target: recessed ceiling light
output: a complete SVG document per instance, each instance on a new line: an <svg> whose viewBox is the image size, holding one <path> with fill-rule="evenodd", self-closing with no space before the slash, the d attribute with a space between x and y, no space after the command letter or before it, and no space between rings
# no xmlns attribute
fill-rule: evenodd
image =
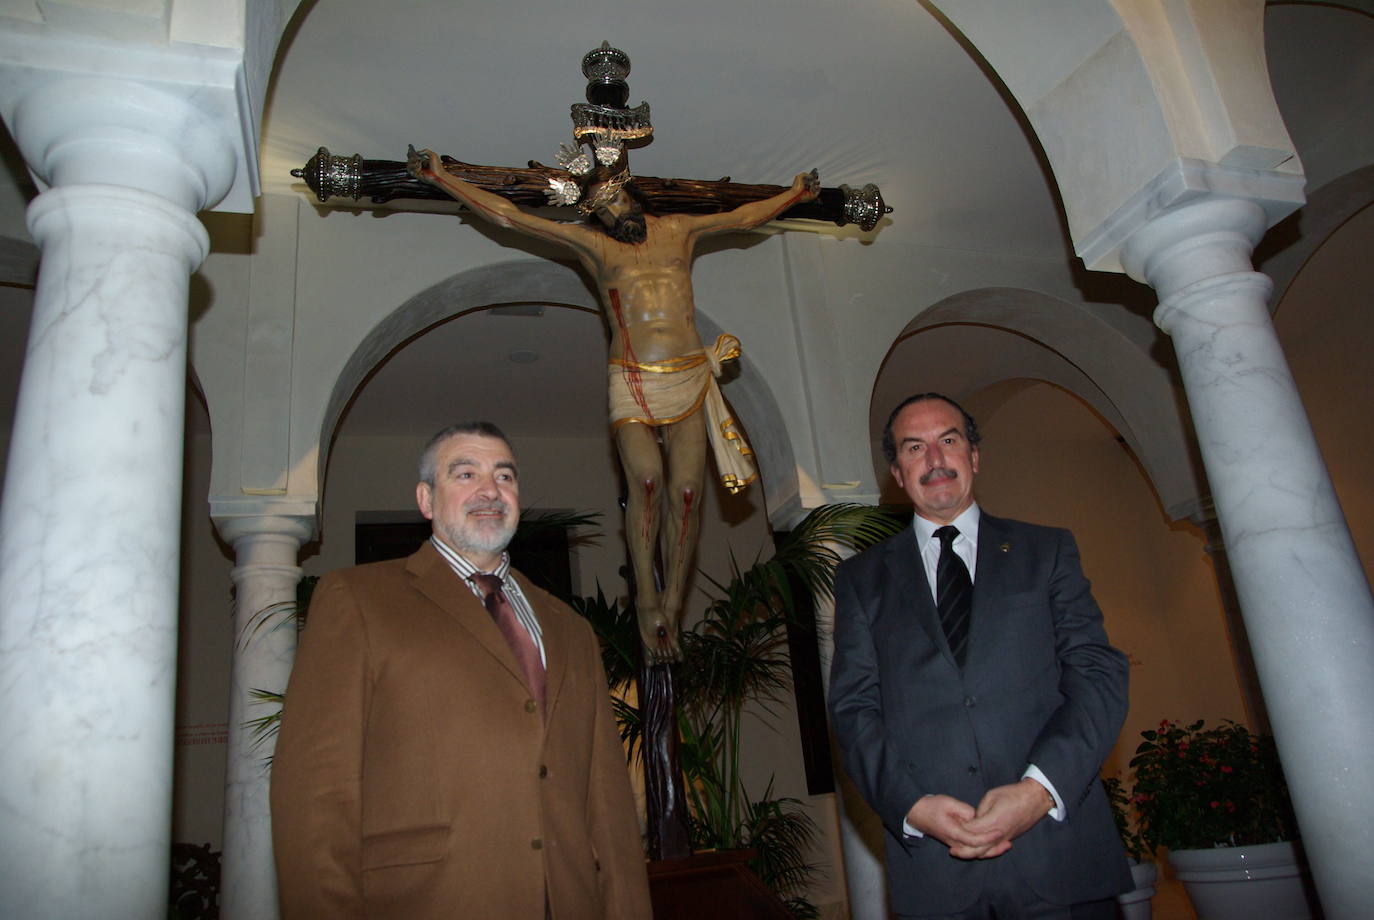
<svg viewBox="0 0 1374 920"><path fill-rule="evenodd" d="M540 354L535 351L527 349L516 349L508 353L508 360L517 364L530 364L535 362L540 358Z"/></svg>

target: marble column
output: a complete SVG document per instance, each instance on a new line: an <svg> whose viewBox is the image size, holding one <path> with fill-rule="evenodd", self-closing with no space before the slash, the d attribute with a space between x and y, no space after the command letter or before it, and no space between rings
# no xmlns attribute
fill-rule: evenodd
<svg viewBox="0 0 1374 920"><path fill-rule="evenodd" d="M234 547L237 564L230 574L235 584L234 657L231 676L220 909L223 920L271 920L278 912L268 796L270 759L275 748L275 737L257 737L247 723L268 713L275 705L254 698L254 690L284 691L291 671L296 645L294 605L301 570L296 564L299 547L314 534L314 518L266 515L216 519L219 534Z"/></svg>
<svg viewBox="0 0 1374 920"><path fill-rule="evenodd" d="M1267 707L1302 828L1304 844L1327 917L1354 917L1374 914L1374 825L1374 649L1374 600L1274 329L1267 304L1272 282L1251 268L1250 253L1267 226L1259 205L1237 198L1204 197L1162 213L1135 233L1122 253L1127 273L1155 288L1161 300L1154 321L1173 339Z"/></svg>
<svg viewBox="0 0 1374 920"><path fill-rule="evenodd" d="M889 917L884 859L884 830L880 819L864 799L843 767L840 751L831 732L831 742L836 786L835 800L843 857L843 868L850 920L885 920ZM834 652L834 600L832 596L818 594L814 596L816 626L823 690L828 700L830 685L830 670ZM843 547L831 546L843 556L851 555Z"/></svg>
<svg viewBox="0 0 1374 920"><path fill-rule="evenodd" d="M1226 547L1216 513L1209 499L1206 509L1188 518L1200 531L1205 541L1204 549L1212 564L1233 658L1241 691L1247 726L1257 733L1272 734L1273 730L1264 704L1262 690L1256 670L1251 646L1241 609Z"/></svg>
<svg viewBox="0 0 1374 920"><path fill-rule="evenodd" d="M48 83L25 92L8 121L29 166L52 187L32 202L27 219L42 256L0 512L0 851L0 916L65 920L166 917L169 860L180 509L189 275L207 254L208 239L194 212L223 196L235 172L227 143L183 100L135 85L91 78Z"/></svg>

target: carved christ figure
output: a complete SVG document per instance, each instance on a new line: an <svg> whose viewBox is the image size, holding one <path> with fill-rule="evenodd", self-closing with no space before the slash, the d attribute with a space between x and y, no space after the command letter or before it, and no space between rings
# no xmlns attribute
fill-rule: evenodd
<svg viewBox="0 0 1374 920"><path fill-rule="evenodd" d="M704 348L695 325L691 267L695 243L706 235L756 228L796 204L814 199L820 189L816 172L799 174L784 192L719 214L648 214L626 186L628 171L589 186L581 206L587 222L561 222L530 214L505 199L445 172L439 157L429 150L411 153L409 168L414 176L448 193L484 220L569 248L595 280L610 331L608 380L611 422L628 489L625 529L635 581L635 601L640 634L647 652L656 660L676 659L679 618L698 534L708 440L725 486L736 492L757 477L750 451L724 404L715 381L721 362L739 357L739 343L731 336L721 336L712 348ZM658 591L654 576L655 546L662 547L663 589Z"/></svg>

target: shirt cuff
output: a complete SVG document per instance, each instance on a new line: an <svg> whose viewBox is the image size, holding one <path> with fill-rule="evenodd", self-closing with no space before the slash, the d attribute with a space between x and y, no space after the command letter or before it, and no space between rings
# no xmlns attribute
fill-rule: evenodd
<svg viewBox="0 0 1374 920"><path fill-rule="evenodd" d="M1053 798L1054 806L1047 815L1056 822L1062 822L1065 817L1065 810L1063 801L1054 786L1040 769L1035 764L1029 764L1023 774L1022 779L1031 778L1045 788Z"/></svg>
<svg viewBox="0 0 1374 920"><path fill-rule="evenodd" d="M923 833L915 828L904 818L902 824L902 828L904 837L917 839L925 837ZM908 814L910 814L911 809L908 809ZM929 793L927 796L922 796L922 798L928 797ZM916 807L914 802L912 808Z"/></svg>

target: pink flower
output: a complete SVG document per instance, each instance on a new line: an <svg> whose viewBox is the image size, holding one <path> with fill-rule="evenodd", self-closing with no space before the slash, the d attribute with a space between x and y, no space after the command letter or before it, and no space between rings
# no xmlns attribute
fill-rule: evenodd
<svg viewBox="0 0 1374 920"><path fill-rule="evenodd" d="M1210 806L1213 810L1220 806L1220 802L1214 800L1210 802Z"/></svg>

